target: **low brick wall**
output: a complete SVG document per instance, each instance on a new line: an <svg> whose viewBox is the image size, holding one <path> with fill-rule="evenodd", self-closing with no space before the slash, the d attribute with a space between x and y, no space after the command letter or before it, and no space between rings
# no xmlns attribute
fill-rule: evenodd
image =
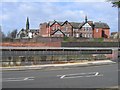
<svg viewBox="0 0 120 90"><path fill-rule="evenodd" d="M6 42L7 43L3 42L5 43L0 43L1 46L6 46L19 47L29 47L27 46L34 47L60 47L61 45L61 43L59 42L50 42L46 43L48 42L44 43L36 43L28 42L30 43L25 43L15 42L17 43L9 42L8 43Z"/></svg>

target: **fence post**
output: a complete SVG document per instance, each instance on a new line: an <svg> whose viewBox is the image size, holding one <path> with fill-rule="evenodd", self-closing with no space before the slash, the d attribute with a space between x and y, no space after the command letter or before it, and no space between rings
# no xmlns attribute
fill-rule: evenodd
<svg viewBox="0 0 120 90"><path fill-rule="evenodd" d="M112 49L112 60L118 60L118 49Z"/></svg>

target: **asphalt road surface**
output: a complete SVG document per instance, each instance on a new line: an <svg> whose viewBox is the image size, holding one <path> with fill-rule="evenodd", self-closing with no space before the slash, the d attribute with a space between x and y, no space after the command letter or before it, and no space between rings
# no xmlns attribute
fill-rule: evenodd
<svg viewBox="0 0 120 90"><path fill-rule="evenodd" d="M118 65L116 64L112 64L110 65L95 66L83 67L65 68L61 69L51 70L48 69L44 70L35 70L17 71L4 71L2 74L2 88L106 88L118 86L118 71L119 73Z"/></svg>

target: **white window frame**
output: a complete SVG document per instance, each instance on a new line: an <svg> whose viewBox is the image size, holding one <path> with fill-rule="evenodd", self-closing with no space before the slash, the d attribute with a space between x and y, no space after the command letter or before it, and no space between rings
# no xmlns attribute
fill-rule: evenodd
<svg viewBox="0 0 120 90"><path fill-rule="evenodd" d="M66 32L68 29L68 27L65 27Z"/></svg>
<svg viewBox="0 0 120 90"><path fill-rule="evenodd" d="M90 36L88 33L87 35L88 39Z"/></svg>
<svg viewBox="0 0 120 90"><path fill-rule="evenodd" d="M57 31L58 28L56 24L55 28Z"/></svg>
<svg viewBox="0 0 120 90"><path fill-rule="evenodd" d="M100 30L96 29L96 33L97 32Z"/></svg>
<svg viewBox="0 0 120 90"><path fill-rule="evenodd" d="M55 27L52 27L52 30L55 30Z"/></svg>
<svg viewBox="0 0 120 90"><path fill-rule="evenodd" d="M76 33L76 37L79 37L79 33Z"/></svg>

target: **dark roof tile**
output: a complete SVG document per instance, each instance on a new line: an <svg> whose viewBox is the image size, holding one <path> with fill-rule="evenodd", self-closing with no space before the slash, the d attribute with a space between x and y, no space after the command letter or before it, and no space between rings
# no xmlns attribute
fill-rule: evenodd
<svg viewBox="0 0 120 90"><path fill-rule="evenodd" d="M82 23L74 22L70 22L74 29L75 27L76 29L80 27L78 26Z"/></svg>
<svg viewBox="0 0 120 90"><path fill-rule="evenodd" d="M108 24L107 23L99 22L95 22L94 24L95 28L109 28Z"/></svg>

